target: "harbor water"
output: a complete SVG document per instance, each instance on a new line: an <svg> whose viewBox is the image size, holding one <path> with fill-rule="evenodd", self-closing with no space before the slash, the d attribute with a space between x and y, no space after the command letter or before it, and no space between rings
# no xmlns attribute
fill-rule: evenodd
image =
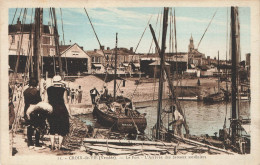
<svg viewBox="0 0 260 165"><path fill-rule="evenodd" d="M226 118L226 126L229 127L229 120L231 113L231 103L224 103L226 102L211 104L206 104L202 102L190 101L182 101L180 102L186 117L187 123L189 127L191 135L203 135L207 134L211 136L216 132L218 133L219 129L222 129ZM151 129L155 124L157 120L157 101L146 101L148 102L136 103L135 105L137 109L140 113L146 113L147 125L145 132L147 135L151 135ZM250 101L243 101L240 103L239 114L245 119L250 119ZM91 113L87 115L83 115L77 116L88 125L92 125L96 128L107 128L100 125L93 116ZM171 122L171 114L167 114L163 113L162 118L164 124L167 129L166 123ZM164 100L162 108L166 110L169 109L169 102Z"/></svg>

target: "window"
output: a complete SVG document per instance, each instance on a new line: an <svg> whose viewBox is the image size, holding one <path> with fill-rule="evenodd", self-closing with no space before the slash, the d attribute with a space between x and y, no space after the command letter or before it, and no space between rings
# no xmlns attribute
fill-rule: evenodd
<svg viewBox="0 0 260 165"><path fill-rule="evenodd" d="M48 37L44 36L43 39L43 44L47 44L50 45L50 37Z"/></svg>
<svg viewBox="0 0 260 165"><path fill-rule="evenodd" d="M10 36L12 37L11 43L14 44L15 42L15 36L14 35Z"/></svg>
<svg viewBox="0 0 260 165"><path fill-rule="evenodd" d="M75 56L80 55L78 53L74 53L71 55Z"/></svg>
<svg viewBox="0 0 260 165"><path fill-rule="evenodd" d="M92 63L96 62L95 61L95 57L92 57Z"/></svg>

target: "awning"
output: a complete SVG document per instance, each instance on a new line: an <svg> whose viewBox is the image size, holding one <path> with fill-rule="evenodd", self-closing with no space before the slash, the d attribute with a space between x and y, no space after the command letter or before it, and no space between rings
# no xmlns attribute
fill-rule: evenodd
<svg viewBox="0 0 260 165"><path fill-rule="evenodd" d="M133 63L135 67L136 67L140 68L140 64L138 63Z"/></svg>
<svg viewBox="0 0 260 165"><path fill-rule="evenodd" d="M92 64L94 68L101 68L102 66L102 64Z"/></svg>
<svg viewBox="0 0 260 165"><path fill-rule="evenodd" d="M194 64L190 64L190 65L193 70L195 67L195 65Z"/></svg>
<svg viewBox="0 0 260 165"><path fill-rule="evenodd" d="M156 66L160 65L160 61L156 61L150 64L148 64L152 66ZM165 62L165 65L167 66L171 65L169 63Z"/></svg>
<svg viewBox="0 0 260 165"><path fill-rule="evenodd" d="M129 63L123 63L123 65L124 67L128 67L129 65Z"/></svg>

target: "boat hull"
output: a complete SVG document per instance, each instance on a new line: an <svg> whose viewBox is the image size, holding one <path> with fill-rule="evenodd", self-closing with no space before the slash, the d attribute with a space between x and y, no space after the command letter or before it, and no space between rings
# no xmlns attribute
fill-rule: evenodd
<svg viewBox="0 0 260 165"><path fill-rule="evenodd" d="M220 102L225 100L225 95L222 93L215 93L217 94L213 94L203 98L203 101L206 103L211 103Z"/></svg>
<svg viewBox="0 0 260 165"><path fill-rule="evenodd" d="M115 130L124 133L135 133L137 132L136 127L138 128L138 131L142 132L146 129L147 123L146 118L143 116L138 117L134 117L123 115L118 115L116 116L111 113L106 113L96 107L95 107L93 111L94 116L96 116L99 123L104 126L112 128L112 130Z"/></svg>

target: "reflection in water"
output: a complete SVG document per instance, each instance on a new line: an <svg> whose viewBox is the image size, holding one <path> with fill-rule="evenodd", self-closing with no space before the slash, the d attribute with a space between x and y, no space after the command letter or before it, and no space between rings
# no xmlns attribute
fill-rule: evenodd
<svg viewBox="0 0 260 165"><path fill-rule="evenodd" d="M231 103L225 104L226 103L210 104L204 104L203 102L187 101L181 101L181 105L185 113L187 122L190 130L190 135L198 135L205 134L214 135L214 133L219 131L219 129L223 128L225 117L227 122L225 126L229 127L229 121L231 109ZM139 108L138 111L142 113L146 113L147 125L147 129L146 127L145 133L149 135L151 134L151 128L155 125L157 118L157 101L151 101L149 102L139 103L134 105L137 107L145 107L145 108ZM247 100L240 103L240 115L246 119L250 118L250 104ZM94 119L92 114L87 115L83 115L79 116L81 120L83 120L86 124L91 125L95 127L102 128L96 121L96 119ZM162 119L166 127L166 123L171 120L171 114L162 115ZM169 103L165 100L163 103L163 109L169 109ZM145 106L150 106L146 107Z"/></svg>

